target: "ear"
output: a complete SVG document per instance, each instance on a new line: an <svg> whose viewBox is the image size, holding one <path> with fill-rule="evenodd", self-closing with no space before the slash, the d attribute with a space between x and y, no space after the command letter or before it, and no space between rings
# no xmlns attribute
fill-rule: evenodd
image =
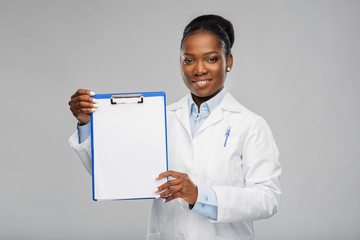
<svg viewBox="0 0 360 240"><path fill-rule="evenodd" d="M233 65L233 55L230 53L227 57L226 65L226 69L230 68L231 69Z"/></svg>

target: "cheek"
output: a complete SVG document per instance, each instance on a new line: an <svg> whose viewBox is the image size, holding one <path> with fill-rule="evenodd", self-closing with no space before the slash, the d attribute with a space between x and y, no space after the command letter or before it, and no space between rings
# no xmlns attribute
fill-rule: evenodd
<svg viewBox="0 0 360 240"><path fill-rule="evenodd" d="M215 67L212 70L212 71L216 77L220 80L225 77L225 68L221 65L219 65Z"/></svg>
<svg viewBox="0 0 360 240"><path fill-rule="evenodd" d="M192 72L190 68L186 66L183 66L182 64L181 70L181 74L184 80L187 78L188 78L192 76Z"/></svg>

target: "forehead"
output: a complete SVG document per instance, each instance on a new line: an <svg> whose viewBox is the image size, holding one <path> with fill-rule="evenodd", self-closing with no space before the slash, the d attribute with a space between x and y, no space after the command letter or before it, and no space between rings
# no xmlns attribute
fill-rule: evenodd
<svg viewBox="0 0 360 240"><path fill-rule="evenodd" d="M221 53L222 53L222 46L218 39L216 35L208 31L203 30L199 30L187 36L183 43L183 53L195 54L196 53L203 53L215 51Z"/></svg>

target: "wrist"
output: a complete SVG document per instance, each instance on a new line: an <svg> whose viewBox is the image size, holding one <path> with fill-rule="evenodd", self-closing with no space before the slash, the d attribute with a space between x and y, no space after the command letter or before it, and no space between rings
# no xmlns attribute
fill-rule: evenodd
<svg viewBox="0 0 360 240"><path fill-rule="evenodd" d="M89 123L87 121L87 123L78 121L78 126L83 126L87 124Z"/></svg>
<svg viewBox="0 0 360 240"><path fill-rule="evenodd" d="M193 201L190 203L189 204L193 206L194 206L197 200L198 196L198 188L195 184L196 190L195 191L195 195Z"/></svg>

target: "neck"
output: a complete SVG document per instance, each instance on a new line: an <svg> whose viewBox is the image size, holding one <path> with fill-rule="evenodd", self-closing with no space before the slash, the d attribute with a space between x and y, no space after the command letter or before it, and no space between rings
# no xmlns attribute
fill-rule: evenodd
<svg viewBox="0 0 360 240"><path fill-rule="evenodd" d="M200 111L200 105L205 102L209 100L218 94L224 87L223 85L221 88L214 93L210 95L205 97L201 97L197 96L192 93L191 94L193 100L197 106Z"/></svg>

